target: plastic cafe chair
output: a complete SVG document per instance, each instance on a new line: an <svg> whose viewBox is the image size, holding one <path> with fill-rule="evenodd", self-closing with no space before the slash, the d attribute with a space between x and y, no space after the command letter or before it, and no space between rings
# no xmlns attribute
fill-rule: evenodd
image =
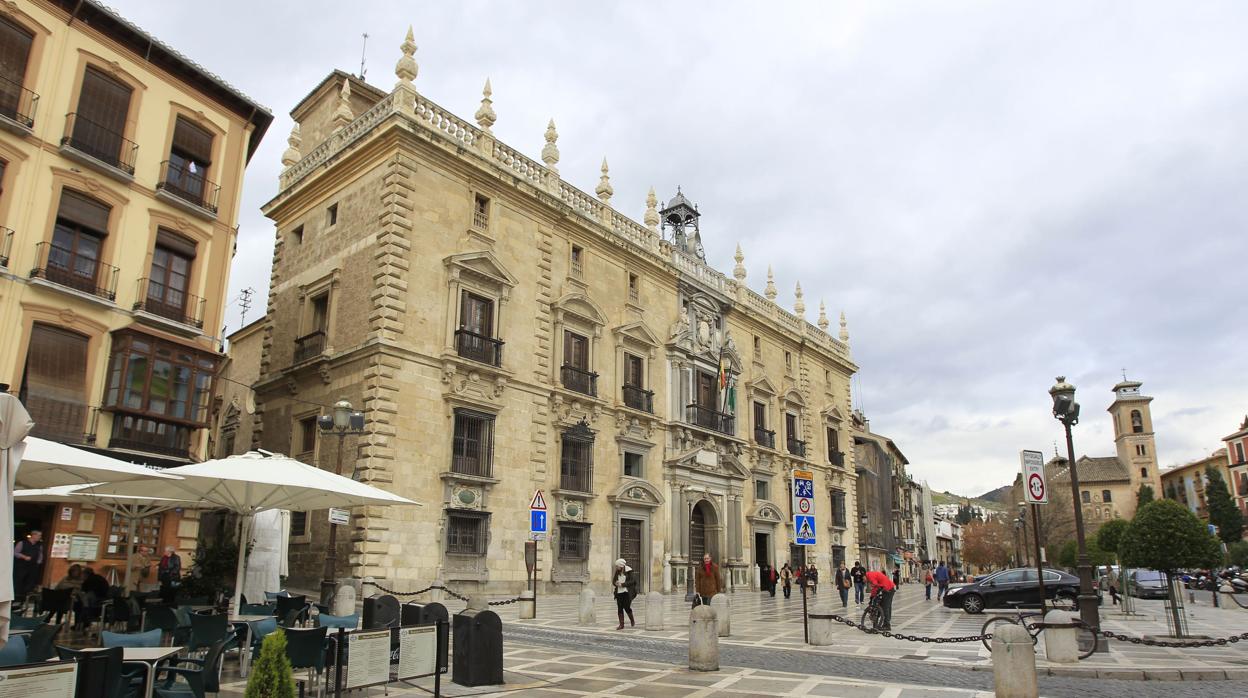
<svg viewBox="0 0 1248 698"><path fill-rule="evenodd" d="M12 618L10 624L11 630L33 630L46 623L46 618L36 617L17 616Z"/></svg>
<svg viewBox="0 0 1248 698"><path fill-rule="evenodd" d="M7 642L0 650L0 667L14 666L27 663L28 659L28 650L26 637L22 635L14 635L9 638Z"/></svg>
<svg viewBox="0 0 1248 698"><path fill-rule="evenodd" d="M191 637L187 646L188 652L193 653L207 649L219 641L225 641L226 650L237 648L238 642L231 632L232 628L225 613L218 614L195 614L191 616Z"/></svg>
<svg viewBox="0 0 1248 698"><path fill-rule="evenodd" d="M253 660L257 657L264 638L269 634L277 630L279 626L275 618L269 618L264 620L247 622L251 629L251 651Z"/></svg>
<svg viewBox="0 0 1248 698"><path fill-rule="evenodd" d="M148 605L144 614L143 625L144 631L157 629L170 634L172 643L177 646L185 645L190 636L189 618L185 625L180 623L174 609L168 606L160 605Z"/></svg>
<svg viewBox="0 0 1248 698"><path fill-rule="evenodd" d="M286 652L293 670L304 668L309 669L309 676L317 686L321 696L324 694L324 683L322 675L324 671L327 646L327 627L307 629L285 629L287 643Z"/></svg>
<svg viewBox="0 0 1248 698"><path fill-rule="evenodd" d="M316 621L317 627L334 628L343 628L349 630L353 630L357 629L359 622L359 613L343 616L335 616L328 614L321 614L317 616Z"/></svg>
<svg viewBox="0 0 1248 698"><path fill-rule="evenodd" d="M43 613L57 615L56 621L59 623L72 615L72 609L73 589L54 589L44 587L41 592L40 605Z"/></svg>
<svg viewBox="0 0 1248 698"><path fill-rule="evenodd" d="M101 632L101 645L106 648L118 647L125 648L152 648L161 646L162 632L159 628L140 633L118 633L107 631Z"/></svg>
<svg viewBox="0 0 1248 698"><path fill-rule="evenodd" d="M240 604L240 615L256 615L273 616L276 611L276 604L245 604Z"/></svg>
<svg viewBox="0 0 1248 698"><path fill-rule="evenodd" d="M301 622L306 621L309 608L305 595L298 596L283 596L277 598L276 603L275 615L281 620L287 619L289 614L292 609L296 609L299 611L297 620Z"/></svg>
<svg viewBox="0 0 1248 698"><path fill-rule="evenodd" d="M75 650L58 645L57 654L62 661L71 660L77 662L78 676L75 694L75 698L138 698L142 693L145 671L141 668L137 670L137 674L125 672L123 660L124 650L120 647L86 650Z"/></svg>
<svg viewBox="0 0 1248 698"><path fill-rule="evenodd" d="M56 656L55 649L55 639L64 626L60 624L49 624L45 623L34 629L27 638L27 661L32 663L46 661Z"/></svg>
<svg viewBox="0 0 1248 698"><path fill-rule="evenodd" d="M156 675L155 693L162 698L205 698L206 693L220 693L220 683L221 664L226 644L226 640L219 640L210 646L202 659L187 658L175 660L158 668ZM189 665L196 668L182 668L178 665ZM177 677L183 678L184 682L176 682Z"/></svg>
<svg viewBox="0 0 1248 698"><path fill-rule="evenodd" d="M275 603L277 598L282 597L288 597L291 595L285 590L274 592L264 592L265 599L265 603Z"/></svg>

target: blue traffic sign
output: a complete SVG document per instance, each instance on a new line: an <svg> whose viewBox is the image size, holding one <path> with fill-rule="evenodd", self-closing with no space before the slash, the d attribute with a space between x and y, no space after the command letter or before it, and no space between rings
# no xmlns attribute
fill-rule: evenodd
<svg viewBox="0 0 1248 698"><path fill-rule="evenodd" d="M810 515L795 515L795 543L798 545L816 545L815 517Z"/></svg>
<svg viewBox="0 0 1248 698"><path fill-rule="evenodd" d="M531 533L547 533L547 512L542 510L531 510Z"/></svg>
<svg viewBox="0 0 1248 698"><path fill-rule="evenodd" d="M814 491L813 480L801 478L794 478L794 496L804 498L814 498Z"/></svg>

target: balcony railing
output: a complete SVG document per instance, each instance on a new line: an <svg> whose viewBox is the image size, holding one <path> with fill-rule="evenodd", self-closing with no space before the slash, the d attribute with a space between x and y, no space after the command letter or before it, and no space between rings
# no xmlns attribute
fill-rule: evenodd
<svg viewBox="0 0 1248 698"><path fill-rule="evenodd" d="M218 212L218 202L220 186L204 178L202 173L192 172L187 168L166 160L161 163L161 175L156 189L162 190L184 201L214 214Z"/></svg>
<svg viewBox="0 0 1248 698"><path fill-rule="evenodd" d="M801 440L790 437L786 438L786 446L788 453L801 457L805 457L806 453L806 441Z"/></svg>
<svg viewBox="0 0 1248 698"><path fill-rule="evenodd" d="M146 277L138 280L138 291L133 309L140 310L183 324L202 329L206 299L167 286L158 282L153 282Z"/></svg>
<svg viewBox="0 0 1248 698"><path fill-rule="evenodd" d="M41 242L36 245L36 263L30 274L32 278L42 278L48 281L109 300L115 300L118 268L101 262L98 260L48 242Z"/></svg>
<svg viewBox="0 0 1248 698"><path fill-rule="evenodd" d="M33 128L34 118L39 98L39 95L24 87L19 83L7 77L0 76L0 115L28 129Z"/></svg>
<svg viewBox="0 0 1248 698"><path fill-rule="evenodd" d="M560 489L578 492L592 492L592 466L579 460L569 459L563 459L561 464Z"/></svg>
<svg viewBox="0 0 1248 698"><path fill-rule="evenodd" d="M775 449L775 431L759 427L755 427L754 432L754 439L756 443L767 448Z"/></svg>
<svg viewBox="0 0 1248 698"><path fill-rule="evenodd" d="M491 460L484 455L479 454L477 455L452 455L451 472L470 476L483 477L491 477L492 470L491 465Z"/></svg>
<svg viewBox="0 0 1248 698"><path fill-rule="evenodd" d="M29 395L24 399L35 425L31 432L32 436L69 444L95 444L99 409L78 401L57 399L41 395Z"/></svg>
<svg viewBox="0 0 1248 698"><path fill-rule="evenodd" d="M14 235L14 231L6 227L0 227L0 267L7 267L9 262Z"/></svg>
<svg viewBox="0 0 1248 698"><path fill-rule="evenodd" d="M711 408L696 404L687 405L686 416L687 422L703 428L709 429L730 435L735 433L735 418L731 415L719 412Z"/></svg>
<svg viewBox="0 0 1248 698"><path fill-rule="evenodd" d="M296 345L294 355L294 363L299 363L319 356L324 352L326 344L326 334L324 330L318 330L296 339Z"/></svg>
<svg viewBox="0 0 1248 698"><path fill-rule="evenodd" d="M473 223L474 228L484 231L488 229L489 216L487 211L478 209L474 210Z"/></svg>
<svg viewBox="0 0 1248 698"><path fill-rule="evenodd" d="M561 370L561 381L564 387L570 390L593 396L597 396L596 383L599 374L569 365L562 365Z"/></svg>
<svg viewBox="0 0 1248 698"><path fill-rule="evenodd" d="M125 449L180 458L187 458L190 451L189 447L192 427L168 423L148 418L121 413L115 413L113 419L113 428L108 447Z"/></svg>
<svg viewBox="0 0 1248 698"><path fill-rule="evenodd" d="M844 452L832 451L828 453L830 463L835 466L844 467L845 463Z"/></svg>
<svg viewBox="0 0 1248 698"><path fill-rule="evenodd" d="M71 148L100 162L133 176L138 144L125 138L121 133L115 132L76 113L69 113L67 117L66 131L62 141L62 146Z"/></svg>
<svg viewBox="0 0 1248 698"><path fill-rule="evenodd" d="M455 332L457 354L462 357L497 367L501 365L501 360L504 341L475 333L465 329L460 329Z"/></svg>
<svg viewBox="0 0 1248 698"><path fill-rule="evenodd" d="M627 407L649 413L653 413L653 391L646 390L638 386L625 384L622 387L624 403Z"/></svg>

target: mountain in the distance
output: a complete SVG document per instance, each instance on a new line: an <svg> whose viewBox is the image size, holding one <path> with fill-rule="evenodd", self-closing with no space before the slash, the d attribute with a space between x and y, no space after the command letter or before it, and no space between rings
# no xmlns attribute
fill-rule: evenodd
<svg viewBox="0 0 1248 698"><path fill-rule="evenodd" d="M1005 485L981 495L975 499L983 500L1005 504L1009 504L1010 494L1012 489L1012 485Z"/></svg>

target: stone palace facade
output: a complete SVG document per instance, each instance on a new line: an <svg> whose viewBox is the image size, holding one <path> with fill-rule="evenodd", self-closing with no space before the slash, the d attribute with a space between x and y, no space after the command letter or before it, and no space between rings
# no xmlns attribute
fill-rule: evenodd
<svg viewBox="0 0 1248 698"><path fill-rule="evenodd" d="M836 338L821 304L817 323L808 322L799 285L793 312L780 308L770 274L764 295L749 289L739 247L732 279L706 265L697 207L680 192L661 206L651 190L641 225L616 210L606 161L593 197L559 177L557 131L550 122L540 164L494 138L489 82L472 125L416 92L415 48L409 29L390 93L334 71L291 111L295 121L277 194L263 209L278 229L256 391L253 445L337 468L337 438L318 435L315 418L343 397L366 415L366 434L346 437L341 472L424 503L423 508L358 508L340 541L350 574L407 590L441 580L457 589L511 594L525 586L530 501L543 490L551 532L538 546L541 592L607 591L611 561L623 556L639 573L642 590L684 591L690 562L711 552L735 589L755 586L755 564L806 557L830 575L833 561L856 549L855 478L849 416L852 363L844 315ZM791 550L790 471L799 467L815 471L819 545ZM291 563L294 584L319 579L328 529L325 512L311 512L295 527Z"/></svg>

